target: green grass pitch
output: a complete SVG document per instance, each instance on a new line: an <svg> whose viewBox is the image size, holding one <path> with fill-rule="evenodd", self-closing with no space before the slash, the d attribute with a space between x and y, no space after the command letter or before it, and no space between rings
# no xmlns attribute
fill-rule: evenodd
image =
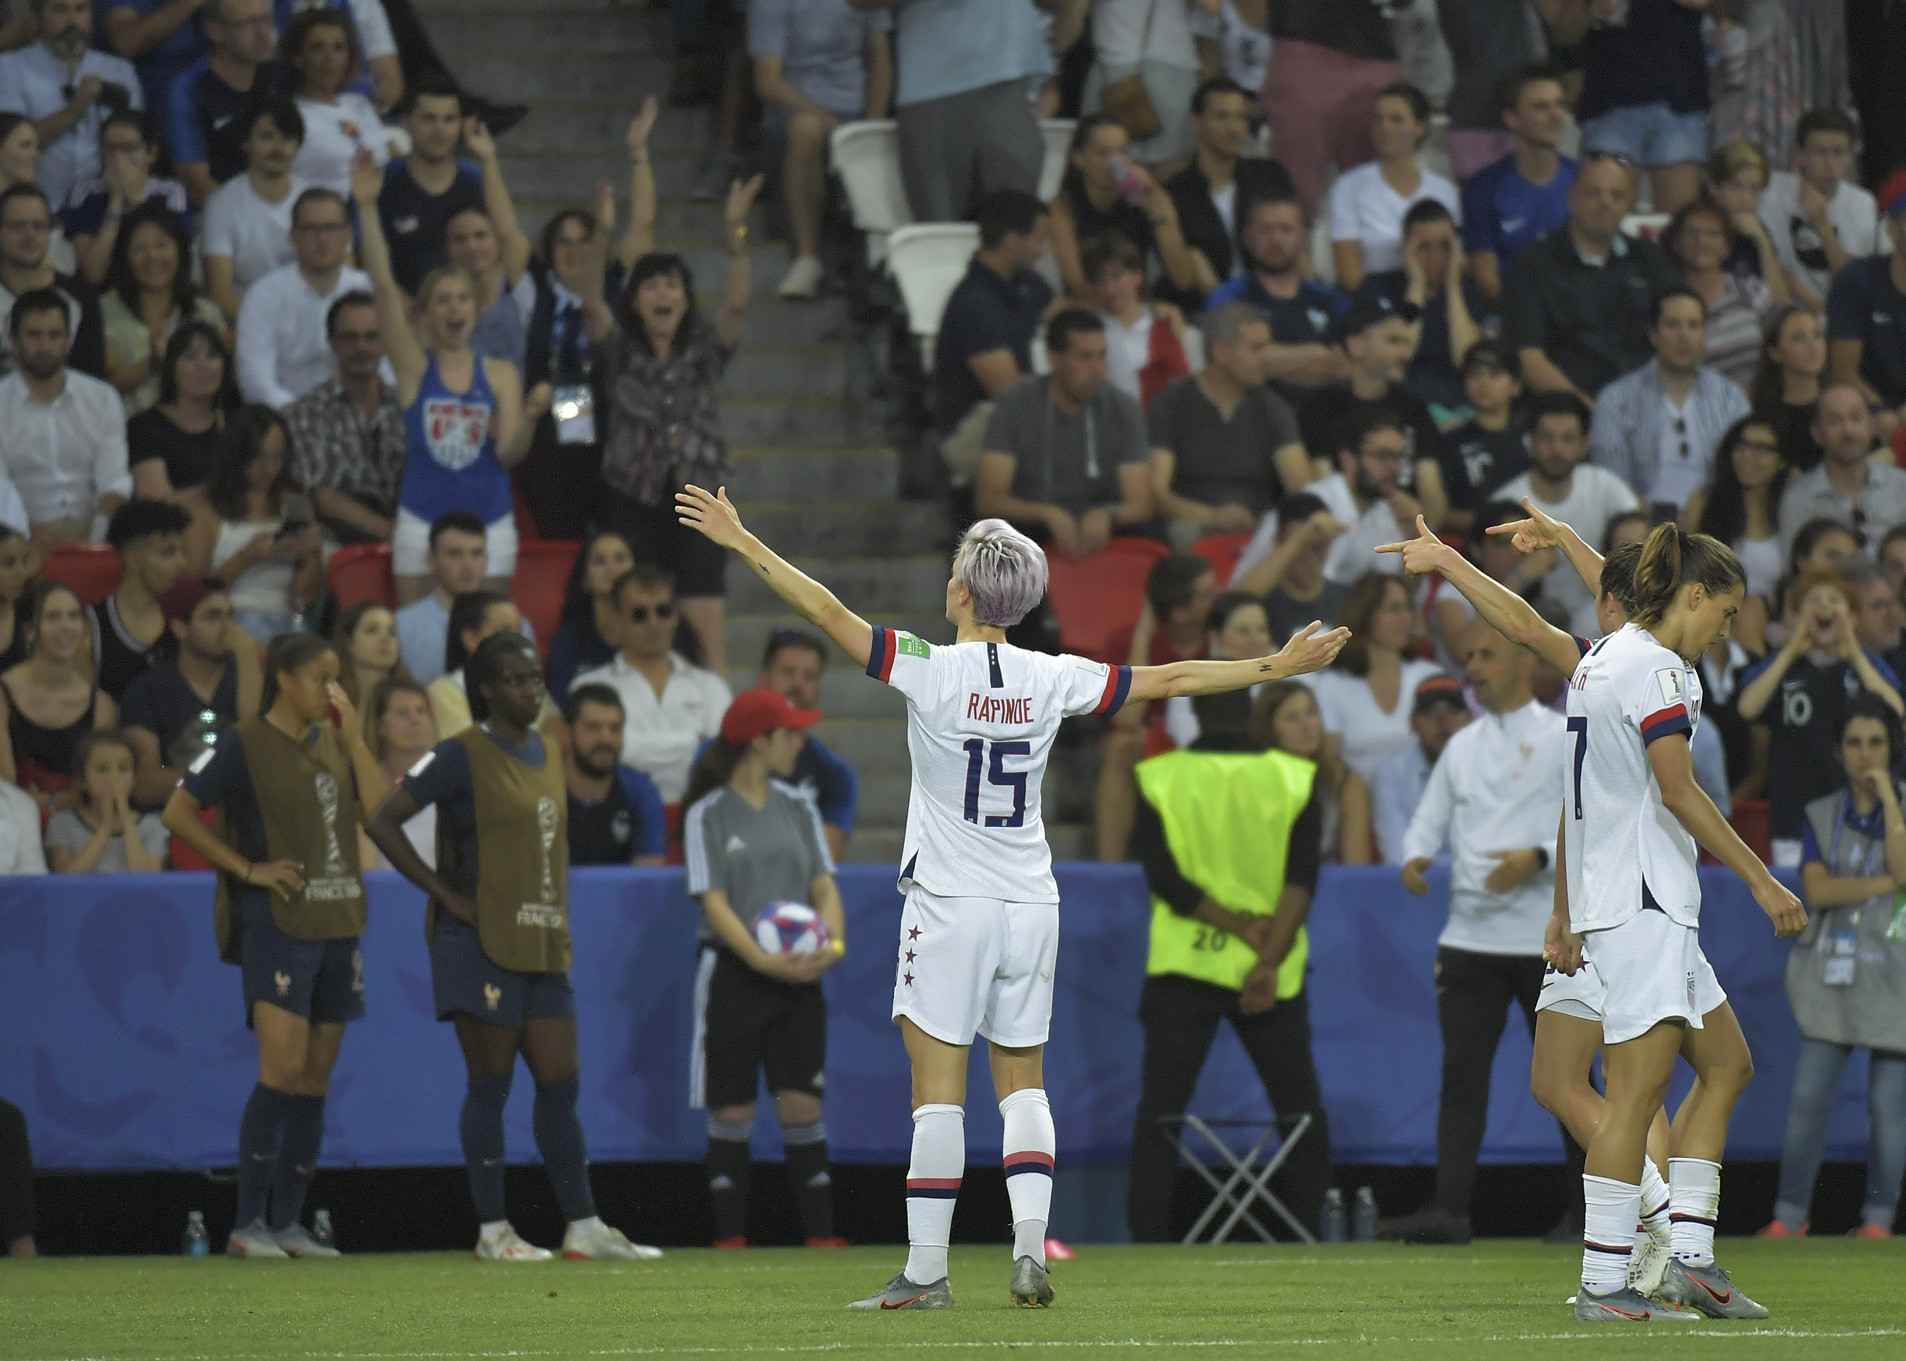
<svg viewBox="0 0 1906 1361"><path fill-rule="evenodd" d="M374 1358L378 1361L834 1354L882 1358L947 1358L1019 1349L1040 1357L1072 1356L1512 1358L1556 1356L1750 1358L1906 1358L1906 1245L1894 1242L1724 1242L1722 1255L1744 1287L1773 1310L1768 1322L1578 1326L1566 1306L1580 1252L1508 1240L1444 1250L1367 1245L1328 1247L1088 1247L1054 1271L1059 1300L1049 1311L1014 1309L1006 1298L1006 1249L959 1248L953 1253L954 1310L874 1315L845 1312L846 1301L877 1289L902 1260L900 1249L679 1251L656 1263L480 1265L460 1254L348 1258L340 1262L247 1262L154 1258L0 1261L0 1358L188 1361Z"/></svg>

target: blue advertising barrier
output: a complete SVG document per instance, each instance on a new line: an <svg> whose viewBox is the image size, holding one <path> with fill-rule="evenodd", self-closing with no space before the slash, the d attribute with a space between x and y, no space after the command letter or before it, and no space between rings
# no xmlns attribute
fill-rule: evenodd
<svg viewBox="0 0 1906 1361"><path fill-rule="evenodd" d="M232 1164L239 1113L256 1074L255 1047L243 1021L238 971L217 961L208 874L0 879L0 1093L25 1109L40 1166L73 1169L205 1168ZM1430 964L1445 913L1442 880L1421 900L1403 892L1394 869L1327 868L1312 916L1311 1017L1336 1158L1352 1162L1433 1163L1440 1048ZM581 1114L594 1160L699 1160L706 1117L687 1108L696 919L679 870L577 870L571 889L583 1087ZM363 949L369 1018L350 1027L331 1090L323 1162L336 1166L456 1165L463 1068L451 1028L434 1021L419 895L392 873L369 875L371 914ZM1129 1148L1144 1037L1134 1014L1145 967L1149 906L1135 866L1064 865L1057 871L1063 898L1058 987L1046 1071L1063 1160L1075 1166L1122 1164ZM826 981L830 1010L826 1113L834 1157L841 1162L905 1162L911 1134L907 1064L889 1012L900 900L889 867L849 866L840 873L851 950ZM1737 879L1705 870L1704 944L1757 1057L1757 1077L1734 1117L1731 1156L1778 1156L1798 1037L1780 983L1787 951ZM1496 1065L1484 1159L1502 1163L1558 1160L1557 1126L1529 1098L1527 1029L1512 1017ZM1268 1111L1255 1075L1229 1030L1222 1028L1193 1107L1212 1116L1261 1116ZM968 1106L968 1152L976 1165L998 1159L1000 1126L982 1056L976 1050ZM1864 1157L1863 1069L1841 1098L1830 1131L1828 1157ZM527 1078L511 1096L508 1131L513 1156L534 1157ZM758 1155L779 1156L771 1120L761 1120Z"/></svg>

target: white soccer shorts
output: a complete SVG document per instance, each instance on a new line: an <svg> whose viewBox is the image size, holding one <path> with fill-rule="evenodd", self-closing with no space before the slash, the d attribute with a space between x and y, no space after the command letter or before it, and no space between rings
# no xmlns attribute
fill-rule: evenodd
<svg viewBox="0 0 1906 1361"><path fill-rule="evenodd" d="M1642 910L1617 927L1585 933L1583 951L1594 959L1603 985L1602 1018L1604 1044L1616 1044L1639 1037L1661 1021L1679 1018L1697 1029L1703 1025L1701 1019L1728 1000L1700 947L1697 928L1677 924L1660 910Z"/></svg>
<svg viewBox="0 0 1906 1361"><path fill-rule="evenodd" d="M970 1045L977 1034L1008 1048L1043 1046L1049 1034L1058 941L1059 911L1057 903L1010 902L997 899L940 897L916 885L908 891L902 914L892 1018L906 1017L927 1034L947 1044Z"/></svg>
<svg viewBox="0 0 1906 1361"><path fill-rule="evenodd" d="M1547 1010L1597 1023L1602 1023L1605 987L1593 962L1584 957L1581 966L1573 976L1564 974L1551 964L1545 973L1536 1009L1538 1013Z"/></svg>

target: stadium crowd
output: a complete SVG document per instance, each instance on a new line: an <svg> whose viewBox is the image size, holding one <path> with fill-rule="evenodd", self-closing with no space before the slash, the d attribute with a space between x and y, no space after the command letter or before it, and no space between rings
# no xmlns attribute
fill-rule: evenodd
<svg viewBox="0 0 1906 1361"><path fill-rule="evenodd" d="M627 128L628 224L608 190L524 232L495 144L524 111L470 96L443 69L403 0L34 0L0 38L0 654L0 871L101 873L203 865L156 811L224 729L260 714L262 645L290 631L330 638L367 747L389 781L472 720L467 666L487 638L521 632L542 646L550 693L536 724L561 748L571 863L653 864L681 853L680 808L731 705L722 552L675 521L674 492L730 476L718 394L750 301L749 213L766 182L793 246L779 296L802 301L830 288L828 136L845 122L894 116L905 196L918 222L976 221L979 246L939 320L925 399L956 512L1008 519L1067 561L1150 560L1141 607L1098 660L1136 665L1265 654L1314 618L1355 635L1328 671L1263 688L1248 719L1176 701L1133 705L1096 727L1095 853L1163 872L1141 762L1218 737L1316 764L1303 865L1393 863L1411 888L1443 856L1476 902L1546 898L1553 838L1511 846L1459 788L1561 710L1567 674L1517 647L1446 570L1420 574L1378 548L1433 534L1475 574L1585 641L1607 631L1609 584L1538 527L1549 516L1608 564L1664 521L1720 538L1746 565L1748 598L1733 632L1698 664L1705 702L1693 746L1702 787L1824 906L1867 901L1833 888L1893 800L1906 682L1906 149L1894 81L1906 33L1877 7L1766 0L1440 0L1406 29L1376 0L676 0L674 104L708 104L715 131L695 196L723 202L727 275L706 299L681 256L655 249L654 99ZM1774 1232L1801 1233L1839 1065L1856 1045L1874 1049L1875 1175L1865 1223L1890 1231L1906 1149L1906 1042L1794 987L1807 1046ZM1455 912L1438 963L1474 1004L1443 1022L1471 1116L1512 1001L1533 1014L1541 947L1476 905ZM1396 1230L1431 1242L1463 1237L1480 1123L1454 1121L1436 1203ZM791 778L814 797L830 862L852 831L857 782L849 765L810 737ZM790 629L770 638L758 681L805 713L818 703L826 643ZM580 543L547 638L512 597L533 539ZM387 544L394 594L339 606L336 563ZM1041 201L1042 115L1079 115L1056 196ZM1052 652L1077 624L1059 598L1017 627L1013 641ZM116 554L109 590L77 591L60 562L99 564L79 544ZM426 865L436 853L433 807L404 828ZM1214 1015L1251 1015L1249 982ZM1906 954L1882 932L1894 989ZM740 1100L719 1134L745 1140Z"/></svg>

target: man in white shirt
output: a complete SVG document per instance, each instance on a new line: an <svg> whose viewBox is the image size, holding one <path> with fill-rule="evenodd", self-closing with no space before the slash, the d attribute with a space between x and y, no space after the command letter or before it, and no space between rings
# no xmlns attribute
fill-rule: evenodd
<svg viewBox="0 0 1906 1361"><path fill-rule="evenodd" d="M243 296L256 281L273 270L296 261L290 229L293 209L309 185L289 173L303 143L305 129L302 114L288 96L263 96L246 116L252 121L243 141L248 170L217 188L205 205L200 245L208 294L231 321L237 322Z"/></svg>
<svg viewBox="0 0 1906 1361"><path fill-rule="evenodd" d="M64 204L74 185L100 173L99 134L104 117L118 107L144 108L144 98L137 72L130 62L92 48L93 6L90 0L32 0L31 9L38 22L39 41L0 57L0 109L22 112L34 121L41 149L36 178L55 202Z"/></svg>
<svg viewBox="0 0 1906 1361"><path fill-rule="evenodd" d="M343 264L351 239L351 223L343 198L329 189L306 189L293 204L292 243L297 259L260 278L246 295L239 314L237 333L238 378L245 399L280 409L336 374L336 358L329 344L326 321L330 305L347 291L372 291L367 275Z"/></svg>
<svg viewBox="0 0 1906 1361"><path fill-rule="evenodd" d="M1438 1124L1438 1160L1435 1199L1412 1215L1379 1224L1382 1235L1419 1243L1466 1243L1470 1237L1470 1200L1488 1112L1491 1071L1509 1005L1519 1004L1532 1033L1544 972L1543 937L1553 907L1555 846L1569 742L1563 717L1535 701L1530 687L1536 660L1479 619L1468 634L1468 682L1486 714L1451 737L1436 765L1404 840L1403 885L1419 897L1429 890L1423 872L1448 838L1452 853L1448 921L1439 938L1435 977L1444 1052Z"/></svg>
<svg viewBox="0 0 1906 1361"><path fill-rule="evenodd" d="M0 383L0 462L23 498L34 539L44 543L97 540L105 519L132 493L123 404L113 386L67 368L68 314L65 297L52 289L30 291L14 302L9 322L17 368Z"/></svg>
<svg viewBox="0 0 1906 1361"><path fill-rule="evenodd" d="M1526 497L1547 514L1573 527L1584 542L1594 547L1603 544L1610 521L1622 512L1640 508L1640 501L1626 483L1605 468L1586 463L1590 422L1588 407L1573 392L1536 392L1527 403L1531 469L1503 485L1495 496L1519 504ZM1573 571L1549 571L1543 579L1543 593L1571 613L1594 602L1590 592Z"/></svg>
<svg viewBox="0 0 1906 1361"><path fill-rule="evenodd" d="M1416 740L1385 762L1371 788L1374 827L1381 863L1401 866L1405 862L1404 843L1408 829L1428 785L1431 774L1451 738L1469 723L1472 715L1461 685L1449 676L1437 675L1420 682L1415 688L1410 727ZM1434 854L1447 856L1447 840Z"/></svg>
<svg viewBox="0 0 1906 1361"><path fill-rule="evenodd" d="M1414 527L1422 506L1398 484L1408 456L1409 434L1400 419L1381 407L1359 411L1344 423L1336 456L1341 470L1302 489L1317 498L1344 529L1333 541L1324 564L1325 580L1344 586L1370 570L1397 576L1403 570L1394 555L1375 555L1376 546L1406 537L1401 526ZM1267 513L1236 566L1234 577L1240 578L1274 551L1277 539L1277 515Z"/></svg>
<svg viewBox="0 0 1906 1361"><path fill-rule="evenodd" d="M617 611L624 616L621 651L612 663L577 675L571 687L601 681L617 691L625 710L623 763L649 775L667 803L679 802L686 791L694 755L703 741L716 735L733 694L721 677L684 659L671 647L680 619L672 577L652 565L638 564L616 584L613 597Z"/></svg>
<svg viewBox="0 0 1906 1361"><path fill-rule="evenodd" d="M1708 487L1716 447L1729 426L1749 413L1750 403L1740 387L1701 361L1705 344L1706 303L1689 288L1665 289L1655 297L1649 338L1656 357L1605 387L1597 400L1590 431L1591 462L1616 474L1648 503L1670 508L1677 517L1692 495Z"/></svg>
<svg viewBox="0 0 1906 1361"><path fill-rule="evenodd" d="M1891 242L1871 192L1846 178L1853 162L1857 128L1845 112L1834 108L1815 108L1803 115L1797 124L1795 170L1773 172L1756 211L1795 290L1796 300L1816 312L1823 310L1833 275L1851 260L1890 251Z"/></svg>

